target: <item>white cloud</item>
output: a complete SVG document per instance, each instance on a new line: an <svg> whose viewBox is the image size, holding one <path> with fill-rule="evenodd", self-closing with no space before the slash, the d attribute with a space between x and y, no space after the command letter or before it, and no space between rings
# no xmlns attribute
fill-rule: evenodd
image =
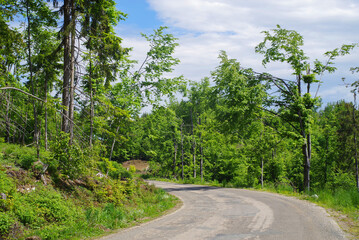
<svg viewBox="0 0 359 240"><path fill-rule="evenodd" d="M169 0L146 0L162 21L164 25L169 26L174 35L179 38L180 45L176 52L175 56L181 60L181 64L176 68L175 74L183 74L187 79L198 80L210 74L218 64L218 55L220 50L225 50L231 58L238 59L244 67L250 67L258 71L266 71L283 78L290 78L290 70L286 64L269 64L265 70L261 64L262 56L254 52L254 47L264 39L261 31L275 28L276 24L280 24L283 28L297 30L304 38L305 45L304 49L312 61L318 59L326 61L322 54L327 51L348 43L359 42L359 31L357 25L359 21L359 2L355 0L233 0L183 0L179 1ZM349 90L345 88L340 88L340 92L333 94L341 82L341 76L349 76L350 74L348 70L350 66L359 66L358 59L359 51L355 51L352 55L342 58L338 58L337 67L341 72L336 75L324 77L331 79L322 84L320 95L324 98L324 102L332 101L336 98L341 99ZM144 41L132 38L128 41L134 48L135 56L146 48L140 46Z"/></svg>
<svg viewBox="0 0 359 240"><path fill-rule="evenodd" d="M320 94L322 98L327 100L327 102L335 102L339 100L351 101L353 100L353 96L350 92L348 88L347 88L344 84L329 88L328 88L320 92L322 93Z"/></svg>

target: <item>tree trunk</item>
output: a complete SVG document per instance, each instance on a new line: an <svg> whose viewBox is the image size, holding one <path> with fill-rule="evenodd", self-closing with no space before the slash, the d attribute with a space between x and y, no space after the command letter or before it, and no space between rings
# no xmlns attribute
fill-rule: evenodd
<svg viewBox="0 0 359 240"><path fill-rule="evenodd" d="M8 94L8 97L5 98L6 102L6 113L5 117L6 131L6 142L9 143L10 143L10 119L9 115L10 111L10 99L11 101L10 91Z"/></svg>
<svg viewBox="0 0 359 240"><path fill-rule="evenodd" d="M30 80L32 95L35 95L35 89L33 77L32 64L31 55L32 57L31 48L31 34L30 30L31 26L30 25L31 21L30 17L29 0L27 0L26 13L28 23L27 30L27 40L28 60L30 76ZM33 106L34 122L34 140L36 144L37 152L37 159L41 158L40 157L39 150L39 137L38 122L37 115L36 102L34 98L32 101Z"/></svg>
<svg viewBox="0 0 359 240"><path fill-rule="evenodd" d="M176 177L176 167L177 151L178 147L177 142L175 137L174 139L174 151L173 166L173 176Z"/></svg>
<svg viewBox="0 0 359 240"><path fill-rule="evenodd" d="M358 163L358 158L357 145L357 141L356 137L357 129L356 118L355 114L356 108L356 93L354 90L353 94L354 96L353 113L353 126L354 132L353 130L354 135L353 138L354 142L355 158L355 164L356 170L355 174L356 178L356 185L358 192L359 190L359 180Z"/></svg>
<svg viewBox="0 0 359 240"><path fill-rule="evenodd" d="M62 131L66 132L67 134L69 131L69 127L68 125L69 123L68 119L69 115L69 88L71 76L71 54L70 33L70 29L69 29L71 22L71 14L70 3L74 0L64 0L64 8L63 12L64 16L64 28L63 26L64 32L63 40L64 48L64 73L63 78L62 101Z"/></svg>
<svg viewBox="0 0 359 240"><path fill-rule="evenodd" d="M196 178L196 152L195 154L196 147L196 143L194 133L193 115L193 111L191 108L191 126L192 142L192 146L193 162L193 178Z"/></svg>
<svg viewBox="0 0 359 240"><path fill-rule="evenodd" d="M22 134L22 145L25 145L25 141L26 131L24 130ZM26 111L25 118L25 127L27 125L28 115L28 114Z"/></svg>
<svg viewBox="0 0 359 240"><path fill-rule="evenodd" d="M200 169L201 181L203 181L203 148L202 133L202 129L200 129L199 137L200 145ZM201 117L199 117L199 124L201 127Z"/></svg>
<svg viewBox="0 0 359 240"><path fill-rule="evenodd" d="M261 187L263 190L263 184L264 186L263 179L263 175L264 161L262 156L261 161Z"/></svg>
<svg viewBox="0 0 359 240"><path fill-rule="evenodd" d="M109 161L111 161L112 157L115 144L116 140L116 136L115 136L112 143L110 154ZM119 124L116 130L116 134L117 136L120 126L120 124Z"/></svg>
<svg viewBox="0 0 359 240"><path fill-rule="evenodd" d="M70 86L70 90L69 95L70 93L69 112L69 123L70 141L70 145L72 144L73 140L74 132L73 127L74 129L74 92L75 72L75 33L76 27L75 16L74 1L72 1L71 4L71 12L72 20L71 18L72 23L71 36L71 73Z"/></svg>
<svg viewBox="0 0 359 240"><path fill-rule="evenodd" d="M91 49L89 55L90 53L89 71L89 82L90 100L90 140L89 142L91 147L92 147L93 135L94 115L94 104L93 95L92 78L92 62L91 55L91 51Z"/></svg>
<svg viewBox="0 0 359 240"><path fill-rule="evenodd" d="M196 149L196 142L194 138L193 140L192 148L193 158L193 178L196 178L196 151L195 153Z"/></svg>
<svg viewBox="0 0 359 240"><path fill-rule="evenodd" d="M182 121L181 128L181 165L182 169L181 173L182 181L184 178L184 153L183 138L183 123Z"/></svg>
<svg viewBox="0 0 359 240"><path fill-rule="evenodd" d="M310 189L310 160L308 152L308 144L306 143L302 145L302 150L304 161L304 191L308 193L309 193Z"/></svg>
<svg viewBox="0 0 359 240"><path fill-rule="evenodd" d="M44 110L45 123L44 129L45 128L44 136L45 148L46 152L48 149L48 117L47 100L48 85L48 81L46 77L45 82L45 87L44 85L45 91L45 106Z"/></svg>
<svg viewBox="0 0 359 240"><path fill-rule="evenodd" d="M304 180L304 191L308 193L309 195L310 189L310 171L311 151L311 137L310 132L306 133L306 128L303 117L303 113L300 109L298 112L300 127L302 138L305 142L302 146L303 159L304 163L304 174L303 172ZM301 75L298 75L298 88L299 96L303 96L301 94ZM308 83L307 88L307 93L309 93L310 89L310 83Z"/></svg>

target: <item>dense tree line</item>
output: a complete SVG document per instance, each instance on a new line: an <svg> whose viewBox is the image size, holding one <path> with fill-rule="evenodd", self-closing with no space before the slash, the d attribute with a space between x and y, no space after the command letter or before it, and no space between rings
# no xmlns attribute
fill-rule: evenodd
<svg viewBox="0 0 359 240"><path fill-rule="evenodd" d="M2 0L0 8L0 24L1 30L0 43L0 138L9 143L35 146L40 160L40 149L44 148L53 153L53 161L57 162L60 170L64 168L72 168L70 172L80 172L80 165L87 161L80 161L74 164L79 155L85 154L87 158L93 156L98 159L103 158L110 159L116 155L123 153L117 143L125 141L129 124L138 115L141 108L149 104L156 104L165 96L171 96L183 83L182 77L168 78L165 74L170 72L179 60L171 56L177 46L176 39L170 34L166 33L166 27L161 27L149 35L142 34L151 47L142 63L130 58L130 49L121 47L122 39L115 34L114 26L126 18L126 14L117 10L113 0L89 1L66 0L62 2L55 1L29 0L16 1L10 0ZM64 160L68 162L68 166L63 165Z"/></svg>
<svg viewBox="0 0 359 240"><path fill-rule="evenodd" d="M77 177L90 163L89 159L122 161L137 158L151 161L151 174L166 177L207 180L229 183L238 186L254 186L260 184L287 184L298 190L307 190L314 188L358 187L357 138L358 133L356 104L341 101L320 107L320 97L310 95L319 83L318 76L335 71L333 63L336 58L350 53L357 44L347 45L325 53L328 60L324 63L317 60L311 63L302 49L304 39L297 32L279 27L264 33L264 40L254 50L263 56L263 65L276 61L290 65L294 79L284 79L242 67L235 59L230 59L223 50L219 55L220 64L212 72L210 77L198 82L186 82L182 76L169 78L168 75L180 61L172 56L177 45L176 39L162 27L147 35L143 34L151 47L142 63L129 58L131 49L121 47L122 39L115 34L114 26L126 19L126 14L117 10L113 0L90 1L65 0L61 3L55 0L50 4L40 0L0 0L0 138L9 143L36 146L39 159L41 148L51 152L51 160L56 168L71 177ZM141 114L141 109L150 104L153 108L152 113ZM353 83L352 87L354 96L358 87ZM176 99L175 93L182 94L184 98Z"/></svg>
<svg viewBox="0 0 359 240"><path fill-rule="evenodd" d="M136 150L130 155L151 160L153 174L160 176L196 180L217 181L238 186L254 187L260 184L287 185L297 191L326 188L330 189L358 187L357 136L357 104L340 101L322 107L318 96L312 96L311 87L319 87L317 78L326 72L334 72L333 59L348 54L356 45L346 45L324 54L328 59L325 64L315 60L311 69L307 57L301 49L304 40L297 32L283 29L278 26L270 32L264 32L266 39L255 48L257 52L264 54L263 64L273 61L288 63L293 69L294 80L281 79L266 73L258 73L251 69L244 68L234 59L229 59L225 51L219 54L220 64L212 73L210 78L205 78L200 82L191 82L183 95L187 98L172 101L168 106L156 109L150 114L144 115L135 122L136 126L131 132L135 136L125 148ZM351 86L355 98L357 90L355 82Z"/></svg>

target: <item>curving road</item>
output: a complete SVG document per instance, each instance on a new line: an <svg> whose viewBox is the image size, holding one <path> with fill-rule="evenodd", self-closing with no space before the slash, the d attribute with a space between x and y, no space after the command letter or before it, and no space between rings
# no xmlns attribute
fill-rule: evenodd
<svg viewBox="0 0 359 240"><path fill-rule="evenodd" d="M102 238L102 240L129 239L154 239L159 240L166 239L191 240L208 239L225 240L229 239L282 240L315 240L346 239L344 234L334 220L332 220L323 208L308 202L271 193L252 191L240 189L231 189L192 185L183 185L170 183L149 181L157 186L180 198L183 202L183 206L171 214L139 226L124 230L118 233Z"/></svg>

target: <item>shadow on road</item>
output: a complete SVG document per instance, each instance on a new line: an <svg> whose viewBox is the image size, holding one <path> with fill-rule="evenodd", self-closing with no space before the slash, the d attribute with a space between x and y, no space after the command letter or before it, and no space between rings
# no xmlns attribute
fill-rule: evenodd
<svg viewBox="0 0 359 240"><path fill-rule="evenodd" d="M192 186L190 187L173 188L165 188L167 187L161 188L164 190L168 192L172 192L185 191L207 191L219 189L217 187L203 186Z"/></svg>

